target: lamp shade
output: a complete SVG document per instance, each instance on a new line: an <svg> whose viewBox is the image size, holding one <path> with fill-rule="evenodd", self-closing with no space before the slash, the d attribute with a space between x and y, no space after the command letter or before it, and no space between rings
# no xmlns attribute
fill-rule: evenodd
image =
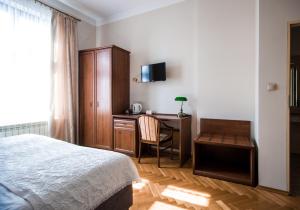
<svg viewBox="0 0 300 210"><path fill-rule="evenodd" d="M179 96L175 98L175 101L187 101L187 98L185 97Z"/></svg>

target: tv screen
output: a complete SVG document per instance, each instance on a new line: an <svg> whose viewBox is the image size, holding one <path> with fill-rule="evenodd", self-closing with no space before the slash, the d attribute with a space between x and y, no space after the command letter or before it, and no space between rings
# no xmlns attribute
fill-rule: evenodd
<svg viewBox="0 0 300 210"><path fill-rule="evenodd" d="M144 82L164 81L166 80L166 65L164 61L163 63L159 63L147 65L143 65L141 68L141 81Z"/></svg>

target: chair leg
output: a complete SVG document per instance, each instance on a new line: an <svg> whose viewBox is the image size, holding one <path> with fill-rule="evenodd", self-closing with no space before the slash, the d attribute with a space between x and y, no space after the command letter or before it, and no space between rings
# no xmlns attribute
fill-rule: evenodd
<svg viewBox="0 0 300 210"><path fill-rule="evenodd" d="M141 149L142 145L141 141L139 141L139 156L138 163L140 163L141 155L141 151L142 147Z"/></svg>
<svg viewBox="0 0 300 210"><path fill-rule="evenodd" d="M172 137L171 144L171 160L173 160L173 139Z"/></svg>
<svg viewBox="0 0 300 210"><path fill-rule="evenodd" d="M158 164L158 168L160 168L160 146L158 143L157 148L157 154Z"/></svg>

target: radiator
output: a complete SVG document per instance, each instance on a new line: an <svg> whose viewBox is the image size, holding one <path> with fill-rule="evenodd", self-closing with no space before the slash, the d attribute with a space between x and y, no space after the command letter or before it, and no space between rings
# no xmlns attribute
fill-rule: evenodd
<svg viewBox="0 0 300 210"><path fill-rule="evenodd" d="M28 123L12 125L4 126L0 126L0 139L1 137L5 137L23 134L35 134L48 136L49 131L48 130L48 122L35 122L33 123Z"/></svg>

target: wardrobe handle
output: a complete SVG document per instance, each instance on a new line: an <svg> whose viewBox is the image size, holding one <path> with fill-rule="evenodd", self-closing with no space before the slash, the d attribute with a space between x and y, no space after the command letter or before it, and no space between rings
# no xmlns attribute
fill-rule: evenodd
<svg viewBox="0 0 300 210"><path fill-rule="evenodd" d="M91 102L89 103L90 107L92 107L93 103Z"/></svg>
<svg viewBox="0 0 300 210"><path fill-rule="evenodd" d="M97 101L97 107L99 107L99 101Z"/></svg>

